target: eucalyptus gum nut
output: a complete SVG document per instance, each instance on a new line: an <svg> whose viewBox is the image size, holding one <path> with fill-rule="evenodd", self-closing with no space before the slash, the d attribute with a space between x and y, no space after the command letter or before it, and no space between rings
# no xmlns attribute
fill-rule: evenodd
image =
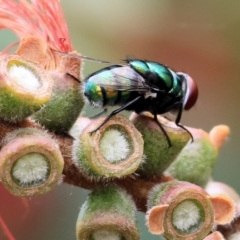
<svg viewBox="0 0 240 240"><path fill-rule="evenodd" d="M60 56L60 61L58 65L56 70L61 73L68 73L78 80L81 81L83 77L82 77L81 73L82 65L83 64L82 60L78 58L74 58L71 56L63 55L56 53L56 55ZM69 52L69 54L78 56L82 56L80 54L75 51L71 52Z"/></svg>
<svg viewBox="0 0 240 240"><path fill-rule="evenodd" d="M143 150L143 140L141 135L131 123L128 119L120 115L116 115L104 124L98 131L92 133L90 132L94 130L103 122L105 118L100 118L96 120L91 122L83 131L79 138L75 142L73 148L73 157L74 161L79 168L81 172L90 178L117 178L125 176L131 174L136 171L136 170L142 162ZM122 152L126 149L120 148L119 150L119 145L115 146L117 140L121 141L123 140L118 138L114 138L107 137L107 132L111 131L116 131L122 134L122 136L125 140L126 146L129 150L125 158L122 160ZM101 145L104 140L108 144L105 144L108 149L116 155L116 153L119 153L118 160L112 162L107 158L111 156L105 156Z"/></svg>
<svg viewBox="0 0 240 240"><path fill-rule="evenodd" d="M239 240L240 238L240 232L238 229L237 231L232 233L233 234L229 234L229 238L228 236L227 240ZM223 238L221 239L225 240L227 239ZM206 239L208 240L212 240L212 239ZM214 238L213 240L216 240Z"/></svg>
<svg viewBox="0 0 240 240"><path fill-rule="evenodd" d="M222 194L227 196L232 199L232 200L236 205L240 204L240 197L238 193L233 188L226 184L221 182L211 181L206 185L205 189L208 193L210 195L218 195Z"/></svg>
<svg viewBox="0 0 240 240"><path fill-rule="evenodd" d="M195 129L189 128L194 137L194 141L186 146L181 152L176 159L167 170L168 174L177 179L183 181L187 181L198 185L204 187L208 182L212 174L212 171L216 161L218 155L218 151L217 149L210 139L207 133L200 129Z"/></svg>
<svg viewBox="0 0 240 240"><path fill-rule="evenodd" d="M175 123L168 120L164 118L159 116L158 119L161 124L164 128L168 135L173 146L169 147L166 137L155 121L153 119L151 115L144 116L133 113L130 117L130 120L141 133L143 137L144 141L144 149L145 161L142 165L138 172L142 175L150 176L157 175L161 175L170 165L175 159L189 140L190 136L188 132L179 127L177 127Z"/></svg>
<svg viewBox="0 0 240 240"><path fill-rule="evenodd" d="M167 209L169 205L163 205L159 206L156 206L151 208L147 213L146 217L148 228L151 233L156 235L160 235L160 234L164 233L163 225L164 221L165 214Z"/></svg>
<svg viewBox="0 0 240 240"><path fill-rule="evenodd" d="M156 235L162 233L168 239L177 239L181 240L190 239L203 239L211 230L214 224L214 211L208 194L203 189L196 185L186 182L172 181L155 186L149 194L148 203L148 209L147 224L150 229L154 229ZM154 222L157 218L159 223L161 223L158 227L155 222ZM185 225L185 229L180 229ZM185 209L182 207L186 205ZM158 219L159 217L164 219Z"/></svg>
<svg viewBox="0 0 240 240"><path fill-rule="evenodd" d="M75 139L79 138L80 135L84 129L85 128L92 122L92 119L84 117L79 117L75 122L69 131L69 134Z"/></svg>
<svg viewBox="0 0 240 240"><path fill-rule="evenodd" d="M33 35L31 35L24 37L20 42L18 48L16 52L16 54L29 61L40 64L43 64L45 60L47 52L48 45L45 39L41 37Z"/></svg>
<svg viewBox="0 0 240 240"><path fill-rule="evenodd" d="M216 148L218 150L219 150L227 139L230 133L230 128L228 126L224 125L218 125L214 127L213 127L209 133L209 137L211 141Z"/></svg>
<svg viewBox="0 0 240 240"><path fill-rule="evenodd" d="M56 70L62 73L68 73L75 77L75 78L80 80L81 59L74 58L65 56L55 52L54 49L50 48L48 42L44 38L37 36L33 35L29 35L21 39L19 46L15 54L17 54L26 60L39 64L46 70ZM69 54L80 56L81 55L74 51Z"/></svg>
<svg viewBox="0 0 240 240"><path fill-rule="evenodd" d="M233 219L235 215L236 209L232 200L228 197L224 195L213 195L215 196L210 196L209 198L211 201L214 209L215 217L215 222L222 225L230 223Z"/></svg>
<svg viewBox="0 0 240 240"><path fill-rule="evenodd" d="M53 93L51 98L49 102L39 111L32 116L32 118L49 130L57 132L67 132L72 126L78 117L84 105L84 100L81 92L81 84L77 81L64 73L54 72L50 72L54 82Z"/></svg>
<svg viewBox="0 0 240 240"><path fill-rule="evenodd" d="M203 239L204 240L224 240L225 239L221 233L217 231L216 231L212 233Z"/></svg>
<svg viewBox="0 0 240 240"><path fill-rule="evenodd" d="M38 65L34 63L27 61L19 56L13 54L2 57L0 61L0 117L5 120L10 121L19 121L24 119L40 109L43 105L47 103L51 97L53 84L51 76L43 69ZM30 79L25 79L28 77Z"/></svg>
<svg viewBox="0 0 240 240"><path fill-rule="evenodd" d="M4 139L0 154L0 178L2 183L13 195L29 197L35 195L43 194L49 191L57 185L62 176L64 161L58 146L46 133L41 133L37 134L38 131L27 129L20 129L10 134ZM44 169L39 169L35 170L35 165L30 162L34 162L36 157L39 159L39 156L45 162ZM36 179L29 178L34 170L36 173ZM15 171L23 171L16 179ZM21 166L16 169L19 161L22 161ZM28 172L23 168L28 169L30 166L30 172Z"/></svg>
<svg viewBox="0 0 240 240"><path fill-rule="evenodd" d="M109 232L109 234L115 233L118 237L113 239L138 240L139 238L139 234L138 229L136 223L136 208L134 203L132 199L125 191L118 187L110 185L94 189L92 193L91 192L86 201L82 206L78 217L76 227L77 235L77 239L82 240L87 240L94 239L92 235L97 235L98 232L102 231ZM109 237L106 239L110 239ZM100 239L102 238L95 238Z"/></svg>

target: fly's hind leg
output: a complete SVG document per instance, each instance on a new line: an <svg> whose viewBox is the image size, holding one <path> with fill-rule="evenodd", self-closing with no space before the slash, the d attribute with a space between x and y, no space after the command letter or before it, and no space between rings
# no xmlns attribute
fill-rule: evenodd
<svg viewBox="0 0 240 240"><path fill-rule="evenodd" d="M95 119L99 117L105 113L107 112L107 108L103 108L103 110L98 113L93 115L88 118L92 119Z"/></svg>
<svg viewBox="0 0 240 240"><path fill-rule="evenodd" d="M108 115L105 119L97 128L90 132L90 134L94 133L95 132L101 128L110 118L124 110L128 107L136 102L142 98L144 96L140 95L142 96L139 96L131 101L127 103L121 107L115 110Z"/></svg>

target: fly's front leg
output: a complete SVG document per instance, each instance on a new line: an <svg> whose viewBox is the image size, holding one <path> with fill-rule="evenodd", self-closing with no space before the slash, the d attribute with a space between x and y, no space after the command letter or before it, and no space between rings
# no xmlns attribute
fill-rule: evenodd
<svg viewBox="0 0 240 240"><path fill-rule="evenodd" d="M181 119L182 113L182 111L183 107L182 109L183 103L181 102L176 103L175 105L178 109L178 113L176 118L175 120L175 124L179 127L185 130L190 135L192 142L194 141L193 137L190 131L182 125L179 123Z"/></svg>
<svg viewBox="0 0 240 240"><path fill-rule="evenodd" d="M106 118L97 128L90 132L90 134L94 133L95 132L101 128L110 118L124 110L128 107L130 106L141 99L142 98L143 98L142 94L141 96L139 96L126 104L110 113L111 114L106 117Z"/></svg>
<svg viewBox="0 0 240 240"><path fill-rule="evenodd" d="M157 116L158 115L154 114L154 120L158 125L162 131L164 135L165 136L169 146L170 148L172 145L171 141L167 133L159 121L158 122Z"/></svg>
<svg viewBox="0 0 240 240"><path fill-rule="evenodd" d="M154 115L154 120L160 128L166 138L167 142L168 142L168 146L171 147L172 145L171 141L167 133L160 122L158 121L157 114L157 109L153 98L151 98L152 104Z"/></svg>
<svg viewBox="0 0 240 240"><path fill-rule="evenodd" d="M79 83L81 83L81 81L73 75L67 72L66 75L69 76Z"/></svg>

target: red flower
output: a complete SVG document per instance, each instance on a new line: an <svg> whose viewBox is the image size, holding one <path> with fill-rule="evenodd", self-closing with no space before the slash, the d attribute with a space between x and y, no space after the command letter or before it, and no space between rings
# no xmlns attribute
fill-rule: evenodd
<svg viewBox="0 0 240 240"><path fill-rule="evenodd" d="M11 30L15 32L20 39L25 37L31 35L44 38L47 42L49 47L56 50L60 51L69 52L73 50L72 45L70 41L68 29L62 9L59 0L30 0L32 1L21 0L17 1L13 0L0 0L0 29L6 28Z"/></svg>

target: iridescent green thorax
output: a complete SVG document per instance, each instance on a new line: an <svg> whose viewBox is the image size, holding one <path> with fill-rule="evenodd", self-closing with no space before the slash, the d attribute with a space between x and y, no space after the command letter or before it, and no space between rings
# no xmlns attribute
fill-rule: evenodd
<svg viewBox="0 0 240 240"><path fill-rule="evenodd" d="M175 95L173 96L178 97L183 96L183 92L182 81L178 75L176 73L171 70L170 70L172 74L173 78L173 82L171 90L170 89L169 93Z"/></svg>
<svg viewBox="0 0 240 240"><path fill-rule="evenodd" d="M138 60L131 60L130 62L129 60L129 65L146 79L149 74L150 73L157 74L158 78L159 76L159 81L156 83L158 88L164 90L168 93L173 95L177 97L182 95L182 84L178 75L173 71L164 65L154 62Z"/></svg>

